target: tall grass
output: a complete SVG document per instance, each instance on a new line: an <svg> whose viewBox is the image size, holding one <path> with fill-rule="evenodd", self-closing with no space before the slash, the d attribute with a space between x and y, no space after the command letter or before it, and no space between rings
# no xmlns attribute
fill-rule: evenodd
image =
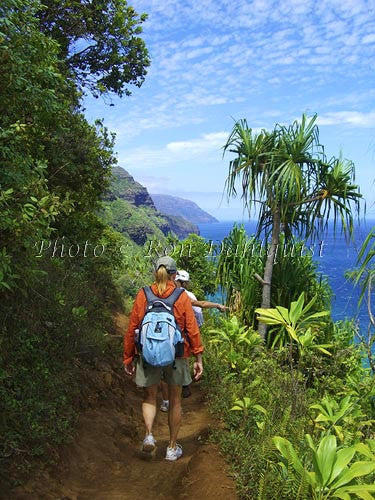
<svg viewBox="0 0 375 500"><path fill-rule="evenodd" d="M217 282L226 293L227 304L239 317L246 325L256 327L255 309L261 305L262 285L257 276L263 276L263 270L267 256L267 242L254 237L247 236L244 227L235 225L227 237L223 240L217 266ZM313 260L311 251L307 248L305 242L294 239L286 239L282 234L274 264L271 297L271 307L278 305L286 307L304 291L306 301L311 300L317 294L317 298L313 312L330 308L330 301L332 293L326 278L317 275L317 265Z"/></svg>

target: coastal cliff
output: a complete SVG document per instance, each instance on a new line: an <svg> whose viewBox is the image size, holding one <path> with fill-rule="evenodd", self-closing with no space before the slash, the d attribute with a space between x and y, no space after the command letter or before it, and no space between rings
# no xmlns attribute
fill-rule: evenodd
<svg viewBox="0 0 375 500"><path fill-rule="evenodd" d="M173 233L180 238L184 238L191 233L199 234L198 227L182 217L172 215L164 214L156 208L154 203L146 188L136 181L126 170L121 167L116 167L112 169L113 177L110 188L105 197L104 202L104 218L114 229L126 235L137 244L142 245L150 238L162 239L170 233Z"/></svg>

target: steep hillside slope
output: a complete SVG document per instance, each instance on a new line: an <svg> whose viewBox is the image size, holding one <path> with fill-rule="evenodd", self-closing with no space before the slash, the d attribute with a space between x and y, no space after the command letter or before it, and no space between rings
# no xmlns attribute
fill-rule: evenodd
<svg viewBox="0 0 375 500"><path fill-rule="evenodd" d="M151 197L157 209L163 213L169 215L180 216L193 223L193 224L218 222L216 218L204 211L195 203L189 200L169 195L159 194L151 194Z"/></svg>
<svg viewBox="0 0 375 500"><path fill-rule="evenodd" d="M179 217L174 217L166 216L156 209L154 204L146 188L139 183L124 169L120 167L113 168L113 180L110 189L105 198L103 219L116 230L132 239L135 243L142 245L146 242L148 238L161 240L171 232L175 234L180 238L184 238L191 233L199 234L198 228L188 221Z"/></svg>
<svg viewBox="0 0 375 500"><path fill-rule="evenodd" d="M146 188L138 182L122 167L114 167L112 171L114 179L111 185L110 192L107 198L110 202L119 198L128 202L132 205L138 207L148 207L156 210L154 203Z"/></svg>

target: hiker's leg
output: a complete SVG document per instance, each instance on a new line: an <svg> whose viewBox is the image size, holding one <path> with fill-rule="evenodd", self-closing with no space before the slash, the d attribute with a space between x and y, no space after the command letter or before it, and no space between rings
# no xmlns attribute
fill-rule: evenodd
<svg viewBox="0 0 375 500"><path fill-rule="evenodd" d="M177 437L179 430L181 422L181 386L173 385L168 385L169 402L169 406L168 421L170 433L170 440L169 447L174 448L176 444Z"/></svg>
<svg viewBox="0 0 375 500"><path fill-rule="evenodd" d="M155 384L144 388L144 398L142 404L142 411L145 425L146 429L146 436L152 433L152 429L156 413L156 404L157 398L158 384Z"/></svg>
<svg viewBox="0 0 375 500"><path fill-rule="evenodd" d="M175 448L177 436L179 431L181 420L181 394L182 386L190 384L192 380L190 374L188 359L184 358L175 359L174 365L164 369L165 380L168 384L169 400L169 407L168 420L170 432L170 439L169 448Z"/></svg>
<svg viewBox="0 0 375 500"><path fill-rule="evenodd" d="M162 397L164 401L167 401L169 397L168 394L168 385L165 381L161 381L161 383Z"/></svg>

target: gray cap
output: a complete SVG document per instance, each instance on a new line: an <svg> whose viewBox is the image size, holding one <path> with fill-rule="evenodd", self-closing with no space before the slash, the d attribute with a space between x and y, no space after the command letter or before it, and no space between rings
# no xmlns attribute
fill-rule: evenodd
<svg viewBox="0 0 375 500"><path fill-rule="evenodd" d="M164 266L166 269L168 273L175 273L177 270L177 265L175 261L169 256L164 256L160 258L159 258L156 263L156 270L160 269L159 268L159 267Z"/></svg>

